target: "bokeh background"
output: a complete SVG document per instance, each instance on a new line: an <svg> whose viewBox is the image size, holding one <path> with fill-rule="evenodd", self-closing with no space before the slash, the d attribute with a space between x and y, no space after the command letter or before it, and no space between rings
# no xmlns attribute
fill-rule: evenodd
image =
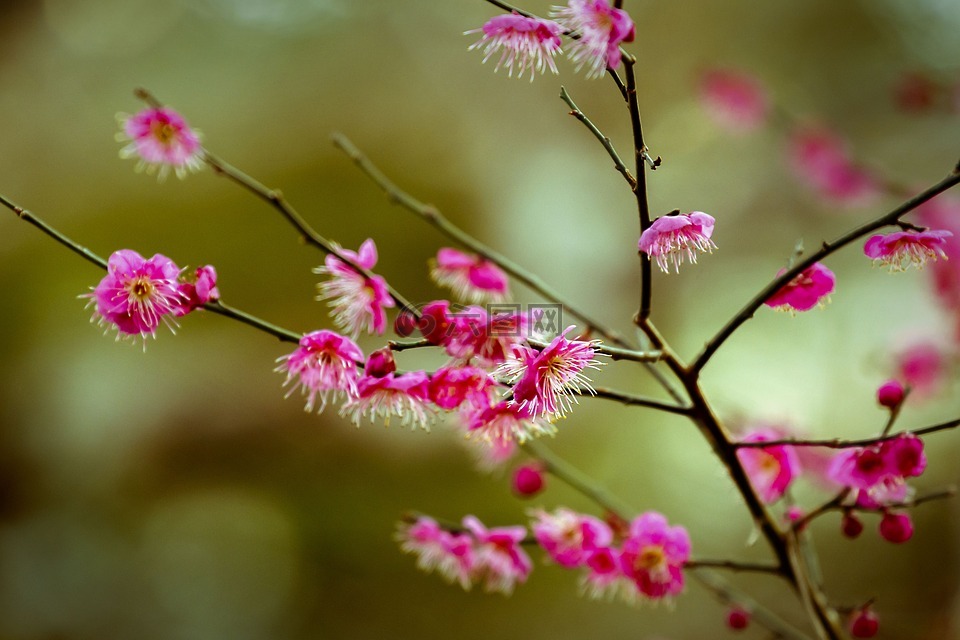
<svg viewBox="0 0 960 640"><path fill-rule="evenodd" d="M440 424L429 434L304 414L298 398L284 399L274 360L291 349L252 329L206 313L187 317L175 337L163 330L145 351L102 337L78 296L99 280L101 273L7 213L0 213L0 425L0 638L29 640L345 638L724 638L724 608L694 583L672 609L596 603L577 597L576 577L542 562L512 597L463 592L417 570L391 539L399 514L411 508L453 520L472 512L491 526L523 522L530 506L594 508L558 482L530 503L509 494L509 469L480 474L458 435ZM103 256L120 247L167 254L180 264L216 264L224 301L297 331L331 326L309 270L321 261L270 208L210 172L159 184L117 157L115 113L139 109L131 90L142 85L186 115L213 151L284 193L327 236L353 248L373 236L381 251L377 270L415 301L443 296L426 278L426 261L446 240L386 200L328 141L331 131L344 131L401 185L627 333L637 304L636 217L633 199L600 147L557 99L560 83L628 156L630 132L622 103L609 81L586 81L561 61L561 75L529 83L493 73L463 34L498 11L481 0L183 0L7 1L0 17L0 191ZM657 3L626 1L636 25L640 100L649 144L665 163L649 180L652 209L704 210L716 216L719 251L677 276L655 276L655 322L687 358L784 263L801 237L809 248L897 203L883 198L869 208L840 208L821 201L793 179L786 164L782 129L732 136L707 118L696 96L702 70L720 64L756 73L782 107L845 132L858 155L904 184L930 185L948 171L960 154L957 112L904 113L890 96L903 72L918 71L947 84L960 80L960 7L935 1ZM829 260L841 283L828 308L794 317L763 310L732 339L705 371L704 384L720 414L732 424L774 423L816 436L868 436L885 421L872 392L891 372L893 353L917 340L949 341L950 321L937 309L924 273L888 276L852 249ZM729 481L691 425L677 418L585 400L549 444L639 509L658 509L689 528L697 557L767 558ZM858 542L841 539L836 514L813 525L830 596L851 606L875 595L886 638L958 638L958 505L948 500L917 509L915 539L900 547L879 540L874 517ZM958 435L941 433L928 439L929 470L916 484L929 491L957 481ZM804 624L801 609L780 582L762 576L732 576L735 582L793 622ZM904 410L901 425L913 428L957 416L960 405L950 386ZM628 364L614 364L597 377L610 386L659 395L647 376ZM828 495L809 483L796 496L811 506ZM404 354L403 367L437 365L432 356ZM544 15L549 3L538 0L523 6ZM540 301L518 286L519 301Z"/></svg>

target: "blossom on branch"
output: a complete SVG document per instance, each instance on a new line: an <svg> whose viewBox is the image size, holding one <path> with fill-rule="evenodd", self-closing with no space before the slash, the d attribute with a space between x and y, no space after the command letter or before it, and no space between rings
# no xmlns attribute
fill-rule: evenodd
<svg viewBox="0 0 960 640"><path fill-rule="evenodd" d="M765 503L773 503L781 497L801 472L800 461L793 447L782 445L774 445L769 447L756 448L752 447L742 447L737 450L737 456L752 483ZM771 427L751 431L740 439L744 442L759 442L780 439L783 435Z"/></svg>
<svg viewBox="0 0 960 640"><path fill-rule="evenodd" d="M945 230L928 230L923 232L911 231L901 231L883 235L879 234L869 237L864 246L864 254L882 266L887 266L891 272L905 271L910 265L921 269L928 260L935 261L939 258L946 260L948 257L944 247L948 238L954 234Z"/></svg>
<svg viewBox="0 0 960 640"><path fill-rule="evenodd" d="M441 248L432 264L430 275L438 285L450 288L457 297L471 304L481 304L487 302L501 302L509 296L507 276L497 265L479 256L463 253L451 248Z"/></svg>
<svg viewBox="0 0 960 640"><path fill-rule="evenodd" d="M532 563L529 557L520 546L527 533L525 526L517 526L488 529L474 516L463 517L463 526L473 535L476 564L473 570L478 580L482 580L486 592L499 592L510 596L516 584L525 582L532 569Z"/></svg>
<svg viewBox="0 0 960 640"><path fill-rule="evenodd" d="M116 137L118 141L129 143L120 150L120 157L125 158L138 157L137 170L151 173L158 168L158 180L163 181L172 167L177 177L182 179L189 172L199 171L203 165L203 150L200 144L200 133L190 128L182 116L171 108L148 107L133 115L118 114L117 118L121 128Z"/></svg>
<svg viewBox="0 0 960 640"><path fill-rule="evenodd" d="M832 271L820 263L815 263L796 276L766 300L764 304L777 310L796 311L806 311L827 301L830 294L835 291L836 279ZM786 273L786 269L781 269L777 274L777 278Z"/></svg>
<svg viewBox="0 0 960 640"><path fill-rule="evenodd" d="M197 268L194 272L189 274L181 273L179 280L179 290L184 301L178 309L174 311L174 315L179 316L184 315L212 301L219 300L220 294L217 284L217 274L215 268L210 265Z"/></svg>
<svg viewBox="0 0 960 640"><path fill-rule="evenodd" d="M561 50L561 38L562 28L557 22L512 13L494 17L487 21L482 28L466 31L465 34L482 33L480 40L470 46L470 51L484 46L484 63L500 51L495 71L502 66L508 70L508 76L512 77L516 66L518 72L516 77L521 78L528 71L531 82L534 78L535 72L542 74L549 69L554 75L558 73L554 58Z"/></svg>
<svg viewBox="0 0 960 640"><path fill-rule="evenodd" d="M324 266L316 267L313 272L322 275L329 275L330 279L317 285L318 293L316 300L327 300L335 323L355 339L364 331L382 336L387 326L385 309L394 307L395 303L388 290L386 282L381 276L366 277L334 255L326 255ZM376 245L372 239L367 239L356 252L340 248L341 253L358 266L368 270L374 267L378 259Z"/></svg>
<svg viewBox="0 0 960 640"><path fill-rule="evenodd" d="M392 417L399 419L401 425L428 430L428 377L424 371L414 371L398 375L391 373L381 377L362 375L357 382L357 394L353 397L349 397L346 403L341 407L340 414L348 418L358 427L364 415L372 422L380 418L388 427Z"/></svg>
<svg viewBox="0 0 960 640"><path fill-rule="evenodd" d="M911 491L906 482L907 478L920 476L925 469L927 461L923 450L924 446L921 439L912 435L903 435L866 447L846 450L836 455L831 464L829 474L834 481L855 491L856 505L866 508L876 508L898 503L909 498Z"/></svg>
<svg viewBox="0 0 960 640"><path fill-rule="evenodd" d="M531 526L537 542L558 565L568 568L584 567L592 552L602 547L608 547L612 542L613 536L609 525L599 519L561 507L551 513L541 510L536 510L531 513L536 519Z"/></svg>
<svg viewBox="0 0 960 640"><path fill-rule="evenodd" d="M652 511L641 514L631 522L628 536L623 542L620 563L622 571L634 584L640 593L650 599L660 599L679 594L684 586L683 565L689 560L691 549L689 537L685 528L681 526L669 526L666 518L662 514Z"/></svg>
<svg viewBox="0 0 960 640"><path fill-rule="evenodd" d="M606 0L570 0L566 6L553 6L550 13L573 38L568 54L578 72L585 67L587 78L596 78L602 76L607 68L617 69L621 61L620 47L621 43L634 41L635 33L634 23L625 11L615 8Z"/></svg>
<svg viewBox="0 0 960 640"><path fill-rule="evenodd" d="M711 239L715 224L715 218L703 212L692 212L688 214L681 214L677 211L657 219L641 234L637 248L651 257L664 273L669 273L671 263L676 273L685 259L692 264L697 262L697 253L710 253L717 247Z"/></svg>
<svg viewBox="0 0 960 640"><path fill-rule="evenodd" d="M118 337L154 335L162 319L169 315L180 315L186 300L178 280L180 269L172 260L160 254L156 254L149 259L144 259L137 251L123 249L115 252L108 258L107 273L91 293L80 296L90 299L89 305L95 305L93 320L118 332Z"/></svg>
<svg viewBox="0 0 960 640"><path fill-rule="evenodd" d="M555 434L557 429L549 420L537 416L529 407L505 401L499 401L480 405L469 405L462 414L469 437L485 441L494 446L500 446L500 443L524 442L531 438Z"/></svg>
<svg viewBox="0 0 960 640"><path fill-rule="evenodd" d="M305 411L312 412L319 396L320 402L317 412L322 412L331 396L335 399L339 397L354 398L358 395L357 384L360 376L357 365L363 362L363 353L351 339L328 330L319 330L305 335L300 339L298 347L291 353L278 359L279 365L275 371L287 374L283 386L290 386L286 398L299 388L306 397Z"/></svg>
<svg viewBox="0 0 960 640"><path fill-rule="evenodd" d="M451 533L442 528L434 519L422 515L413 524L401 523L395 536L403 551L417 556L417 568L428 573L436 571L449 582L456 582L467 591L472 585L472 576L476 562L471 536L467 533Z"/></svg>

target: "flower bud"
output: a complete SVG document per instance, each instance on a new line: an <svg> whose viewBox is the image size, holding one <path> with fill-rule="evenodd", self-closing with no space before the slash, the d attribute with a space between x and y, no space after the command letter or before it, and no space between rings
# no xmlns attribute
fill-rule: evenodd
<svg viewBox="0 0 960 640"><path fill-rule="evenodd" d="M904 398L905 394L903 385L898 381L892 379L882 384L877 391L877 400L880 405L892 410L900 405Z"/></svg>
<svg viewBox="0 0 960 640"><path fill-rule="evenodd" d="M750 612L738 605L735 605L728 611L726 623L729 628L735 630L741 630L748 627L750 620Z"/></svg>
<svg viewBox="0 0 960 640"><path fill-rule="evenodd" d="M892 543L899 544L904 543L912 537L914 529L911 519L908 514L887 512L884 515L879 526L879 534L886 540Z"/></svg>
<svg viewBox="0 0 960 640"><path fill-rule="evenodd" d="M841 531L845 537L852 539L859 537L862 532L864 527L862 521L852 512L844 512L841 522Z"/></svg>
<svg viewBox="0 0 960 640"><path fill-rule="evenodd" d="M364 371L366 375L377 378L382 378L396 371L396 364L392 352L389 348L383 348L376 351L372 352L368 358Z"/></svg>
<svg viewBox="0 0 960 640"><path fill-rule="evenodd" d="M869 606L855 612L851 618L850 623L850 633L855 638L871 638L877 635L879 627L878 617Z"/></svg>
<svg viewBox="0 0 960 640"><path fill-rule="evenodd" d="M513 476L513 490L515 494L521 497L531 497L543 490L544 484L544 478L542 468L538 465L532 464L530 465L524 465L516 469Z"/></svg>

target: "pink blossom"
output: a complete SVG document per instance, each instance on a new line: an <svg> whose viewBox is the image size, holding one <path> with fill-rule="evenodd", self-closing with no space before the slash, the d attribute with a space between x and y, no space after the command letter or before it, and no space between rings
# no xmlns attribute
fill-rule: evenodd
<svg viewBox="0 0 960 640"><path fill-rule="evenodd" d="M856 504L865 508L876 508L898 503L908 498L911 491L905 479L921 475L925 469L927 461L923 449L923 441L912 435L901 435L867 447L844 450L835 456L830 466L829 475L836 482L856 491Z"/></svg>
<svg viewBox="0 0 960 640"><path fill-rule="evenodd" d="M448 410L455 409L469 399L476 404L482 404L488 401L488 391L495 383L490 374L483 370L472 366L447 366L438 370L431 376L428 388L429 399L440 408Z"/></svg>
<svg viewBox="0 0 960 640"><path fill-rule="evenodd" d="M424 371L415 371L397 375L392 373L383 377L361 376L357 383L357 393L355 397L350 397L340 410L341 415L349 418L357 427L365 415L371 422L381 418L388 427L392 417L399 418L401 426L410 426L428 430L428 377Z"/></svg>
<svg viewBox="0 0 960 640"><path fill-rule="evenodd" d="M413 524L400 523L395 538L400 544L402 551L417 556L417 568L428 573L435 571L449 582L457 582L467 591L472 585L472 576L477 563L474 552L473 542L470 534L453 534L441 528L435 520L426 516L420 516Z"/></svg>
<svg viewBox="0 0 960 640"><path fill-rule="evenodd" d="M621 61L620 43L633 41L635 34L635 28L632 20L626 12L611 6L607 0L570 0L565 7L553 6L550 15L557 20L566 31L580 36L571 42L569 56L578 72L585 67L588 79L603 76L607 67L617 69Z"/></svg>
<svg viewBox="0 0 960 640"><path fill-rule="evenodd" d="M363 330L372 334L382 335L386 328L386 308L394 307L395 303L388 290L386 282L382 277L377 275L367 278L334 255L328 255L325 259L325 265L314 269L314 273L330 276L330 279L317 285L318 291L317 300L327 300L335 323L355 340ZM377 250L373 239L367 239L356 254L351 250L340 249L341 253L358 266L368 270L373 268L377 261Z"/></svg>
<svg viewBox="0 0 960 640"><path fill-rule="evenodd" d="M914 231L903 231L882 235L874 235L867 240L864 246L865 255L881 265L889 267L890 272L905 271L910 265L921 269L928 260L935 261L939 258L948 259L944 247L946 239L954 235L947 230L918 232Z"/></svg>
<svg viewBox="0 0 960 640"><path fill-rule="evenodd" d="M417 327L423 337L433 345L442 346L447 344L450 340L452 318L450 311L450 303L444 299L428 303L422 307L420 317L417 323Z"/></svg>
<svg viewBox="0 0 960 640"><path fill-rule="evenodd" d="M598 369L602 363L596 359L598 341L587 341L569 340L564 336L574 328L570 326L539 353L529 347L515 346L512 356L497 369L497 373L505 377L508 383L514 383L512 402L529 409L531 413L543 416L564 417L578 401L576 396L584 392L594 393L590 380L583 372L587 369Z"/></svg>
<svg viewBox="0 0 960 640"><path fill-rule="evenodd" d="M685 528L681 526L669 527L666 517L656 512L646 512L635 518L630 525L629 535L623 543L620 561L622 571L635 585L641 594L652 599L659 599L679 594L684 586L683 566L690 558L691 546L688 534Z"/></svg>
<svg viewBox="0 0 960 640"><path fill-rule="evenodd" d="M613 536L610 527L604 522L594 517L578 513L562 507L551 513L541 510L534 511L532 515L536 518L531 527L538 543L556 563L563 567L572 568L584 566L592 551L611 544Z"/></svg>
<svg viewBox="0 0 960 640"><path fill-rule="evenodd" d="M392 351L389 347L385 347L372 352L369 356L364 367L364 375L377 378L382 378L395 372L397 367Z"/></svg>
<svg viewBox="0 0 960 640"><path fill-rule="evenodd" d="M117 134L117 139L122 142L130 142L119 151L122 158L138 157L137 171L145 169L148 174L159 168L158 179L163 182L172 167L178 178L183 178L188 171L195 172L203 167L204 155L199 139L199 133L189 127L181 115L172 109L151 107L142 110L135 115L117 114L122 131Z"/></svg>
<svg viewBox="0 0 960 640"><path fill-rule="evenodd" d="M511 439L492 437L478 437L472 438L468 437L461 440L468 448L477 469L482 472L489 473L501 469L512 459L518 448L517 439Z"/></svg>
<svg viewBox="0 0 960 640"><path fill-rule="evenodd" d="M824 303L829 295L835 291L836 279L832 271L820 263L815 263L796 276L778 291L767 299L764 304L777 310L800 311L806 311ZM777 274L777 278L785 273L787 269L781 269Z"/></svg>
<svg viewBox="0 0 960 640"><path fill-rule="evenodd" d="M538 494L544 489L545 481L545 476L543 465L536 463L523 465L515 469L512 479L512 488L515 495L524 498L529 498Z"/></svg>
<svg viewBox="0 0 960 640"><path fill-rule="evenodd" d="M588 552L584 568L585 572L581 581L581 585L586 595L592 599L611 598L619 594L628 602L635 602L637 591L632 581L628 581L620 566L620 551L610 546L602 546Z"/></svg>
<svg viewBox="0 0 960 640"><path fill-rule="evenodd" d="M481 304L487 302L501 302L509 296L507 275L495 264L477 255L466 254L451 248L441 248L432 264L431 276L438 285L450 288L457 297L472 304Z"/></svg>
<svg viewBox="0 0 960 640"><path fill-rule="evenodd" d="M779 499L801 472L800 462L792 446L774 445L769 447L758 448L746 447L737 449L737 455L753 485L764 502L771 503ZM776 429L764 428L752 431L741 438L742 442L760 442L779 439L783 436Z"/></svg>
<svg viewBox="0 0 960 640"><path fill-rule="evenodd" d="M468 435L492 443L516 441L522 443L531 438L556 434L556 428L551 422L535 415L529 407L501 401L496 403L468 408L464 414Z"/></svg>
<svg viewBox="0 0 960 640"><path fill-rule="evenodd" d="M879 387L877 391L877 398L878 404L889 409L894 409L900 405L903 401L905 396L905 390L902 384L897 380L888 380Z"/></svg>
<svg viewBox="0 0 960 640"><path fill-rule="evenodd" d="M928 342L922 342L908 346L895 355L897 374L911 389L913 398L928 396L935 394L944 384L947 371L946 355L942 347Z"/></svg>
<svg viewBox="0 0 960 640"><path fill-rule="evenodd" d="M474 516L465 516L462 524L474 536L476 565L474 571L478 580L483 580L486 592L499 592L510 596L516 584L525 582L532 569L532 562L519 544L526 536L526 529L522 526L517 526L488 529Z"/></svg>
<svg viewBox="0 0 960 640"><path fill-rule="evenodd" d="M711 239L716 219L706 213L694 211L688 214L670 214L656 219L640 236L638 248L655 260L662 271L669 274L671 263L675 272L679 272L679 267L685 259L692 264L697 262L697 253L711 253L717 247Z"/></svg>
<svg viewBox="0 0 960 640"><path fill-rule="evenodd" d="M543 74L548 69L555 74L559 73L553 57L560 52L562 27L558 24L551 21L512 13L495 17L486 22L482 28L468 31L464 34L482 33L481 39L469 47L470 51L484 46L484 63L499 51L500 55L494 71L503 66L508 70L508 76L512 77L515 65L518 70L517 78L522 78L525 72L529 72L530 80L534 78L535 72Z"/></svg>
<svg viewBox="0 0 960 640"><path fill-rule="evenodd" d="M141 336L154 335L164 315L178 315L186 301L181 291L178 281L180 270L172 260L160 254L156 254L147 261L136 251L124 249L114 252L108 259L107 274L91 292L80 297L90 298L90 304L95 304L94 319L102 326L115 329L119 336Z"/></svg>
<svg viewBox="0 0 960 640"><path fill-rule="evenodd" d="M849 206L860 206L870 203L880 192L880 187L872 175L862 168L856 165L850 157L846 141L833 132L823 128L804 128L794 132L790 139L788 154L791 167L798 178L821 197L831 202Z"/></svg>
<svg viewBox="0 0 960 640"><path fill-rule="evenodd" d="M701 99L709 115L719 124L731 130L743 132L755 129L765 122L770 107L768 98L762 86L754 77L742 72L724 69L711 69L702 76L700 87Z"/></svg>
<svg viewBox="0 0 960 640"><path fill-rule="evenodd" d="M220 294L217 284L217 273L213 266L208 265L197 268L193 274L185 274L181 273L180 278L179 290L183 300L182 304L174 312L174 316L182 316L204 305L209 302L219 300Z"/></svg>
<svg viewBox="0 0 960 640"><path fill-rule="evenodd" d="M290 386L287 397L299 388L306 398L305 411L313 412L317 397L321 399L317 411L322 412L331 396L335 399L339 397L353 398L357 396L357 382L360 378L356 363L363 362L363 354L359 347L350 339L329 330L319 330L305 335L300 339L298 347L291 353L278 359L280 365L276 368L277 372L286 373L285 386Z"/></svg>

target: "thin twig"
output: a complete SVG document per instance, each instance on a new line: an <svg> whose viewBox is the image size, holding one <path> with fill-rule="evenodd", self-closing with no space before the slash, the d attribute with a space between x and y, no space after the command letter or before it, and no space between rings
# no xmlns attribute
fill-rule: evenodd
<svg viewBox="0 0 960 640"><path fill-rule="evenodd" d="M946 430L957 428L960 424L960 418L922 428L902 431L877 437L852 440L838 439L840 438L815 440L811 439L783 439L764 441L736 442L730 443L737 448L762 448L774 446L821 447L835 449L855 448L871 446L887 440L891 440L903 436L912 435L918 437Z"/></svg>
<svg viewBox="0 0 960 640"><path fill-rule="evenodd" d="M888 213L879 217L852 230L830 242L824 242L820 249L797 263L781 275L775 278L748 302L715 336L710 339L692 364L692 371L700 371L724 342L745 322L753 316L766 300L803 271L843 247L866 235L883 227L896 224L899 218L939 194L960 183L960 170L955 167L952 172L935 184L900 205Z"/></svg>
<svg viewBox="0 0 960 640"><path fill-rule="evenodd" d="M770 564L742 562L729 560L708 560L700 559L698 560L690 560L684 564L684 569L701 569L705 568L722 569L737 572L754 572L771 574L783 576L779 566Z"/></svg>
<svg viewBox="0 0 960 640"><path fill-rule="evenodd" d="M632 189L636 188L637 181L626 166L613 145L609 137L602 133L598 127L580 110L564 87L561 85L560 97L571 109L570 114L582 123L600 142L614 162L615 167L623 176Z"/></svg>

